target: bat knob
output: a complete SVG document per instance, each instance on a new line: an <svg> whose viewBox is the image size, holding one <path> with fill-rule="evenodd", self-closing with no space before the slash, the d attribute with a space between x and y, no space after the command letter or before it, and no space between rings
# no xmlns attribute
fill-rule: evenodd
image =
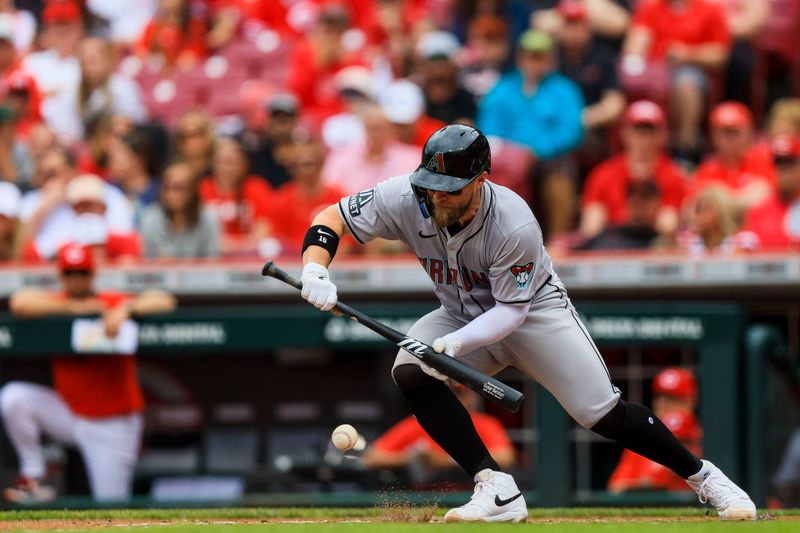
<svg viewBox="0 0 800 533"><path fill-rule="evenodd" d="M270 260L266 262L262 268L262 276L266 276L271 275L274 270L274 264L272 260Z"/></svg>

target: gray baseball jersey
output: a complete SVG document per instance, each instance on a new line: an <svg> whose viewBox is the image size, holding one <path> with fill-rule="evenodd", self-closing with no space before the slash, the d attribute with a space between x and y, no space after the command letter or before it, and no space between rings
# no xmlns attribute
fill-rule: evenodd
<svg viewBox="0 0 800 533"><path fill-rule="evenodd" d="M590 427L612 409L619 399L619 392L613 385L601 356L573 307L545 249L539 225L527 204L511 190L488 181L483 185L480 209L469 224L453 236L423 216L406 174L379 183L376 187L342 199L339 203L340 214L353 236L361 243L377 238L403 241L410 246L433 281L436 294L443 306L421 318L408 332L409 336L429 344L438 338L458 329L499 302L508 304L530 302L530 311L522 325L499 342L455 357L488 374L494 374L508 366L519 368L550 391L573 418L585 427ZM394 365L419 364L418 359L401 350Z"/></svg>
<svg viewBox="0 0 800 533"><path fill-rule="evenodd" d="M509 304L530 302L546 282L556 277L551 261L544 247L540 227L526 203L511 190L488 181L483 185L481 206L474 219L463 229L451 237L445 229L436 228L432 220L423 218L407 174L394 177L368 190L343 199L339 203L340 213L354 237L361 243L377 238L403 241L409 245L434 283L436 296L451 314L469 319L476 317L500 302Z"/></svg>

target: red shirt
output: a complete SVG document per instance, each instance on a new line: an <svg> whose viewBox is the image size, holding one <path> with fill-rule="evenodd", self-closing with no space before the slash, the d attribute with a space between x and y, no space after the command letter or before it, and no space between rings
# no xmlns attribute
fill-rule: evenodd
<svg viewBox="0 0 800 533"><path fill-rule="evenodd" d="M774 194L764 203L749 209L746 214L744 228L757 234L761 241L761 245L763 249L787 248L791 245L800 243L800 197L789 203L782 200L778 194Z"/></svg>
<svg viewBox="0 0 800 533"><path fill-rule="evenodd" d="M93 418L119 416L142 411L144 403L137 375L135 358L131 356L109 355L81 355L54 358L52 367L55 389L76 415ZM130 298L128 294L106 292L96 295L109 309L120 305Z"/></svg>
<svg viewBox="0 0 800 533"><path fill-rule="evenodd" d="M619 463L608 481L608 488L613 491L635 489L658 489L676 491L691 490L686 481L666 467L654 462L628 450L624 450Z"/></svg>
<svg viewBox="0 0 800 533"><path fill-rule="evenodd" d="M671 6L669 0L642 0L638 4L633 17L633 26L646 28L651 32L652 40L649 55L650 60L660 60L665 58L672 43L682 43L688 45L719 44L729 48L731 40L723 7L716 3L705 0L685 0L686 7L680 10Z"/></svg>
<svg viewBox="0 0 800 533"><path fill-rule="evenodd" d="M429 116L424 113L418 120L415 125L414 139L411 143L422 148L431 135L446 125L446 123L442 121Z"/></svg>
<svg viewBox="0 0 800 533"><path fill-rule="evenodd" d="M373 443L374 448L382 452L393 453L403 452L415 447L424 447L442 455L447 455L422 428L414 417L407 417L396 424ZM481 413L472 413L471 418L480 437L490 452L497 452L509 450L513 447L503 425L494 417Z"/></svg>
<svg viewBox="0 0 800 533"><path fill-rule="evenodd" d="M337 203L346 194L337 187L323 184L318 195L310 198L294 181L286 184L275 192L274 199L274 207L271 214L274 236L281 240L285 252L300 251L307 230L316 215L330 205Z"/></svg>
<svg viewBox="0 0 800 533"><path fill-rule="evenodd" d="M734 191L738 191L758 180L765 180L774 188L776 184L776 177L774 165L770 153L761 146L753 146L746 153L737 167L725 167L718 158L712 156L699 166L692 181L691 190L695 192L709 185L716 184L722 184Z"/></svg>
<svg viewBox="0 0 800 533"><path fill-rule="evenodd" d="M248 176L242 181L240 195L220 191L212 177L206 177L199 183L199 191L202 201L211 207L215 212L225 235L232 236L245 236L251 231L255 221L267 220L273 206L273 193L268 184L261 178L257 176Z"/></svg>
<svg viewBox="0 0 800 533"><path fill-rule="evenodd" d="M585 185L582 202L583 207L597 202L606 208L609 224L614 225L624 224L628 221L627 202L627 192L628 184L633 180L624 154L620 154L600 164L589 175ZM661 197L662 206L667 206L679 208L685 195L686 179L684 174L678 165L665 155L661 155L655 166L655 178Z"/></svg>
<svg viewBox="0 0 800 533"><path fill-rule="evenodd" d="M105 244L101 246L104 259L111 262L123 259L137 259L141 257L141 241L140 237L137 233L121 234L110 233L107 237ZM35 241L31 240L24 244L21 254L22 261L30 263L37 263L45 261L47 258L42 257L35 245ZM59 250L65 246L70 243L64 243ZM58 252L55 255L57 258Z"/></svg>

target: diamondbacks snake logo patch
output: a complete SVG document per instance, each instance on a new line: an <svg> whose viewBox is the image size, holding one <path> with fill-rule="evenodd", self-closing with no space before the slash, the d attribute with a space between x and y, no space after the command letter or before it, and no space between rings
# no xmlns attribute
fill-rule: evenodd
<svg viewBox="0 0 800 533"><path fill-rule="evenodd" d="M534 263L530 262L523 265L514 265L508 270L514 279L519 289L524 289L528 284L533 275Z"/></svg>

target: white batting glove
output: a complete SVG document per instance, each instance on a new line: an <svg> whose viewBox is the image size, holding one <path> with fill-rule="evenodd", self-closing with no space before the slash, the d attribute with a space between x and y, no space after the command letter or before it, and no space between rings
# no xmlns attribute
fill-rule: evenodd
<svg viewBox="0 0 800 533"><path fill-rule="evenodd" d="M316 307L323 311L327 311L333 308L337 302L337 287L330 281L327 268L320 264L312 262L305 265L301 276L302 288L301 294L303 298Z"/></svg>
<svg viewBox="0 0 800 533"><path fill-rule="evenodd" d="M439 353L444 353L449 356L453 357L459 353L462 347L462 342L460 338L452 333L435 340L432 345L433 350Z"/></svg>

